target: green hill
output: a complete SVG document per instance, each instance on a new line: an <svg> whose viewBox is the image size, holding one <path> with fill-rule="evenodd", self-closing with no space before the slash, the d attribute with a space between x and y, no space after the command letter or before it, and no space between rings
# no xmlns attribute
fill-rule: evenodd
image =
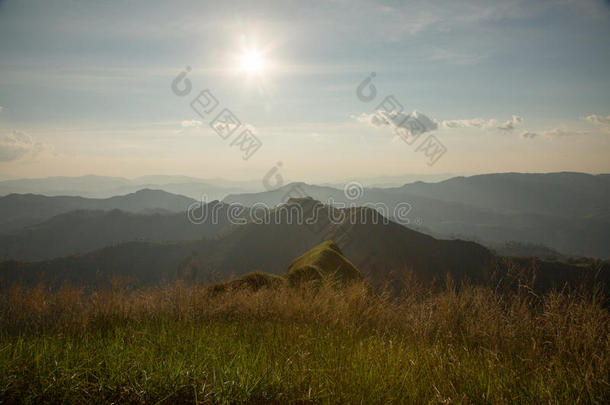
<svg viewBox="0 0 610 405"><path fill-rule="evenodd" d="M296 285L310 281L320 281L326 278L331 278L343 284L362 280L362 276L359 270L344 256L335 242L331 241L326 241L303 254L293 261L286 272L286 278L291 285Z"/></svg>

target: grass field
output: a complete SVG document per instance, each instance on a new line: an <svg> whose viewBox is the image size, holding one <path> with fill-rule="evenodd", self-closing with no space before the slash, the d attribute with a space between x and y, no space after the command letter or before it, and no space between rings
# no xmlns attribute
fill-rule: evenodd
<svg viewBox="0 0 610 405"><path fill-rule="evenodd" d="M528 290L501 294L488 287L461 286L434 290L410 286L399 299L374 294L362 283L339 290L326 284L319 289L294 289L283 286L255 291L243 290L214 294L204 288L179 284L144 290L129 289L119 286L87 294L81 289L67 287L51 292L42 286L26 289L14 287L0 296L0 403L93 402L172 403L391 403L608 403L610 399L610 317L598 294L554 293L538 297Z"/></svg>

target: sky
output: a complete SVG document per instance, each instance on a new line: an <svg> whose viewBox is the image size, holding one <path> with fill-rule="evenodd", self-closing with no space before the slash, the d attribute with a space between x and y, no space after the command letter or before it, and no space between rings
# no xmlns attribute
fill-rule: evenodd
<svg viewBox="0 0 610 405"><path fill-rule="evenodd" d="M409 174L578 171L593 173L610 173L610 2L593 0L521 1L276 1L60 1L0 0L0 179L93 174L130 177L152 174L185 175L204 178L261 179L275 167L281 169L285 179L313 182ZM223 125L228 110L240 125Z"/></svg>

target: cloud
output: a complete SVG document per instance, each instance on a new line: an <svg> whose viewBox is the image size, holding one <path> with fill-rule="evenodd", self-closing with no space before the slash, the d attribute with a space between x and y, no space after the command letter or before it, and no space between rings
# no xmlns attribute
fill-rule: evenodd
<svg viewBox="0 0 610 405"><path fill-rule="evenodd" d="M566 137L590 135L598 133L598 130L591 131L583 130L575 130L562 127L557 127L547 130L533 131L525 130L519 135L523 139L532 139L538 137L544 137L550 140ZM596 114L592 114L585 117L585 119L593 123L601 126L600 130L604 133L610 134L610 115L606 116L601 116ZM513 121L520 117L513 116Z"/></svg>
<svg viewBox="0 0 610 405"><path fill-rule="evenodd" d="M480 118L453 120L446 120L441 123L444 128L454 129L455 128L477 128L487 130L492 129L496 129L501 131L510 132L512 131L524 121L520 116L513 115L511 119L501 123L496 119L491 119L487 120Z"/></svg>
<svg viewBox="0 0 610 405"><path fill-rule="evenodd" d="M203 123L198 120L184 120L180 122L181 129L172 132L176 135L197 135L202 134L203 128Z"/></svg>
<svg viewBox="0 0 610 405"><path fill-rule="evenodd" d="M448 120L442 121L442 126L446 128L488 128L497 124L497 121L492 119L488 121L478 118L473 119L453 120Z"/></svg>
<svg viewBox="0 0 610 405"><path fill-rule="evenodd" d="M563 128L553 128L553 129L534 132L526 130L521 133L520 136L523 139L532 139L536 137L541 136L551 140L558 138L583 135L587 135L589 133L586 131L582 131L570 130Z"/></svg>
<svg viewBox="0 0 610 405"><path fill-rule="evenodd" d="M389 112L381 110L375 112L370 114L364 113L358 116L351 116L356 120L374 127L389 128L395 130L400 135L410 137L432 131L438 129L438 124L424 114L414 111L410 114L406 114L402 112L393 111Z"/></svg>
<svg viewBox="0 0 610 405"><path fill-rule="evenodd" d="M0 108L0 114L3 110L3 108L1 105Z"/></svg>
<svg viewBox="0 0 610 405"><path fill-rule="evenodd" d="M523 139L532 139L538 136L539 134L532 132L526 130L521 133L520 136Z"/></svg>
<svg viewBox="0 0 610 405"><path fill-rule="evenodd" d="M14 130L8 133L0 135L0 162L8 162L17 160L28 154L36 154L45 149L46 145L39 142L35 142L31 136L23 132Z"/></svg>
<svg viewBox="0 0 610 405"><path fill-rule="evenodd" d="M550 130L544 131L542 131L541 134L549 139L564 137L584 135L588 134L588 132L586 131L582 131L570 130L562 128L555 128Z"/></svg>
<svg viewBox="0 0 610 405"><path fill-rule="evenodd" d="M610 123L610 115L606 116L600 116L596 114L592 114L588 116L587 115L586 119L591 122L596 124L603 125L609 125Z"/></svg>
<svg viewBox="0 0 610 405"><path fill-rule="evenodd" d="M514 115L513 115L511 120L506 121L503 123L497 126L497 129L504 131L508 131L509 132L514 130L516 126L520 125L522 122L522 118L518 116Z"/></svg>
<svg viewBox="0 0 610 405"><path fill-rule="evenodd" d="M203 123L201 121L197 120L185 120L181 122L181 126L184 128L196 128L201 127Z"/></svg>

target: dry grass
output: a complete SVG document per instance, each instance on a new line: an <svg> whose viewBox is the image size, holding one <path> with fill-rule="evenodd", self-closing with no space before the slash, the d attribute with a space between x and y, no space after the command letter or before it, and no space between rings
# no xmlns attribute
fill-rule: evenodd
<svg viewBox="0 0 610 405"><path fill-rule="evenodd" d="M215 295L203 287L178 284L144 290L130 289L116 282L111 289L87 293L82 289L67 286L53 292L41 285L30 289L15 287L0 295L0 402L69 402L76 403L108 401L141 402L304 402L563 403L607 403L610 398L610 315L599 294L576 292L551 293L538 297L527 291L500 294L489 287L464 286L433 290L412 285L404 290L398 299L385 294L372 294L364 282L340 289L327 285L314 289L281 287L256 291L237 290Z"/></svg>

